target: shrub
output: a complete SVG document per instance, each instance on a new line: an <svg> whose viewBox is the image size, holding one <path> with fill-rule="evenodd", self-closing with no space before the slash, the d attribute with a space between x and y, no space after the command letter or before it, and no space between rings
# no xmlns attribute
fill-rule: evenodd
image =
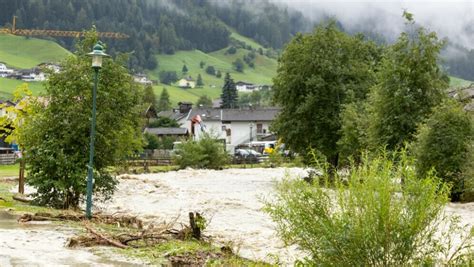
<svg viewBox="0 0 474 267"><path fill-rule="evenodd" d="M277 231L286 243L295 243L309 255L301 262L308 265L337 266L398 266L432 264L442 255L447 259L447 264L455 264L463 260L463 256L472 250L455 249L451 247L450 231L461 230L455 218L446 216L442 210L448 201L449 187L431 173L419 180L412 165L412 161L403 154L397 156L398 164L385 155L369 160L364 155L360 165L353 167L345 177L323 170L322 181L328 181L331 174L335 177L332 189L327 188L328 183L309 183L303 180L285 179L276 185L276 193L271 201L266 201L265 209L277 224ZM472 245L472 235L462 237L466 244ZM440 234L441 226L450 228Z"/></svg>
<svg viewBox="0 0 474 267"><path fill-rule="evenodd" d="M230 48L226 50L226 53L229 54L235 54L237 51L236 47L232 46Z"/></svg>
<svg viewBox="0 0 474 267"><path fill-rule="evenodd" d="M206 67L206 73L210 75L216 75L216 71L214 67L215 66L210 66L212 65Z"/></svg>
<svg viewBox="0 0 474 267"><path fill-rule="evenodd" d="M227 154L224 149L223 143L216 139L210 134L206 134L198 141L190 140L186 142L181 145L173 158L174 162L181 168L191 167L194 168L215 169L219 169L228 162L229 158Z"/></svg>
<svg viewBox="0 0 474 267"><path fill-rule="evenodd" d="M468 164L470 163L469 156L472 152L474 129L473 121L470 115L463 111L462 106L453 101L446 101L440 106L436 108L425 124L420 127L414 147L414 151L416 159L416 166L419 176L423 176L433 169L437 172L437 175L447 182L452 183L451 197L454 202L460 200L462 195L467 188L468 180L473 178L468 176L469 168Z"/></svg>
<svg viewBox="0 0 474 267"><path fill-rule="evenodd" d="M178 80L178 77L176 71L161 71L159 74L159 78L161 83L170 85Z"/></svg>

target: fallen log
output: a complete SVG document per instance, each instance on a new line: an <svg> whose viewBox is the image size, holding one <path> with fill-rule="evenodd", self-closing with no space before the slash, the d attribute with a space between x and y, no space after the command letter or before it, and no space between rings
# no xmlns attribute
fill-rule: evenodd
<svg viewBox="0 0 474 267"><path fill-rule="evenodd" d="M114 240L110 239L104 235L98 232L93 229L89 225L85 224L85 228L92 234L98 237L107 242L111 245L116 247L124 249L129 247L121 243Z"/></svg>
<svg viewBox="0 0 474 267"><path fill-rule="evenodd" d="M12 196L12 199L25 203L30 203L31 201L31 199L28 199L22 196L16 195Z"/></svg>

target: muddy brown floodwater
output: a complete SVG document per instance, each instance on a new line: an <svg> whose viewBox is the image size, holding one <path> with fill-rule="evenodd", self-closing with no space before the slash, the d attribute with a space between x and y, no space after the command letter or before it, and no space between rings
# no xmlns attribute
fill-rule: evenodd
<svg viewBox="0 0 474 267"><path fill-rule="evenodd" d="M116 259L117 255L112 254L109 248L97 249L94 254L91 249L72 249L64 247L68 238L74 235L76 231L68 227L55 225L50 223L20 224L16 221L17 217L4 211L0 211L0 266L4 267L13 266L114 266L123 265L132 266L138 264L124 259Z"/></svg>
<svg viewBox="0 0 474 267"><path fill-rule="evenodd" d="M111 212L124 212L138 215L149 221L169 221L177 216L179 222L187 223L188 211L201 211L206 218L210 218L210 223L206 232L222 243L228 242L241 256L253 259L265 260L274 262L277 257L282 265L290 265L298 258L304 256L295 246L286 248L276 235L275 226L268 215L261 211L262 205L261 198L270 195L273 190L273 185L276 180L280 180L287 175L294 177L302 177L307 175L306 170L299 168L275 168L271 169L256 168L252 169L230 169L218 171L210 170L194 170L190 169L157 174L151 174L124 176L119 179L120 183L112 201L101 206L104 211ZM474 203L467 204L449 204L446 209L448 213L460 216L463 223L474 225Z"/></svg>

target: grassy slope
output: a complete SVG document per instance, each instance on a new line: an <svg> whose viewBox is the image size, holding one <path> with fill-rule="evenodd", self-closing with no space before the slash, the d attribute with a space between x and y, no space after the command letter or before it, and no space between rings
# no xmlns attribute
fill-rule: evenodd
<svg viewBox="0 0 474 267"><path fill-rule="evenodd" d="M259 84L271 84L272 80L276 73L277 61L261 55L257 55L254 70L246 65L243 73L239 73L233 69L232 62L250 52L243 49L238 49L237 53L233 55L225 55L226 48L218 51L207 54L198 50L188 51L179 51L172 55L156 55L159 62L159 68L147 73L153 80L158 80L158 75L160 71L176 71L179 76L183 76L181 72L183 65L187 66L189 75L196 79L199 73L201 75L204 83L204 88L186 89L182 89L175 86L161 85L155 86L155 91L158 96L164 86L167 88L171 96L172 103L175 104L180 101L188 101L195 102L202 95L206 95L214 99L219 98L223 84L223 78L226 72L230 73L234 81L244 81ZM211 64L216 70L220 70L222 74L222 78L218 78L205 72L205 68ZM203 69L199 68L201 60L206 63Z"/></svg>
<svg viewBox="0 0 474 267"><path fill-rule="evenodd" d="M56 43L52 41L10 35L0 34L0 62L4 62L10 67L21 69L31 68L43 62L57 62L63 59L71 53ZM0 98L5 99L11 98L11 94L17 86L25 82L18 80L0 78ZM38 95L43 89L43 84L40 82L29 82L29 87L32 91L34 95Z"/></svg>
<svg viewBox="0 0 474 267"><path fill-rule="evenodd" d="M21 69L31 68L43 62L56 62L63 59L71 53L56 43L51 41L32 38L1 34L0 37L0 61L6 63L8 66Z"/></svg>
<svg viewBox="0 0 474 267"><path fill-rule="evenodd" d="M470 81L459 78L452 76L450 76L450 87L461 87L468 86L472 83L474 82Z"/></svg>

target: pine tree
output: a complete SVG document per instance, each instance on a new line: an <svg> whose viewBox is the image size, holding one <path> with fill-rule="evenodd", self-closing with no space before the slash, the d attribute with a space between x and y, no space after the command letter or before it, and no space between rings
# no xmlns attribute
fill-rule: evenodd
<svg viewBox="0 0 474 267"><path fill-rule="evenodd" d="M222 74L220 70L218 70L216 74L217 79L218 78L221 78L222 76Z"/></svg>
<svg viewBox="0 0 474 267"><path fill-rule="evenodd" d="M202 78L200 74L198 74L196 85L199 87L202 87L204 84Z"/></svg>
<svg viewBox="0 0 474 267"><path fill-rule="evenodd" d="M182 73L184 74L188 73L188 69L186 65L183 65L182 69Z"/></svg>
<svg viewBox="0 0 474 267"><path fill-rule="evenodd" d="M170 97L168 92L166 88L163 88L163 89L160 96L158 103L158 107L157 107L159 111L169 110L171 107Z"/></svg>
<svg viewBox="0 0 474 267"><path fill-rule="evenodd" d="M229 73L226 73L224 85L222 89L221 100L222 102L221 107L226 109L231 108L235 108L237 105L238 95L235 83L234 82Z"/></svg>
<svg viewBox="0 0 474 267"><path fill-rule="evenodd" d="M156 106L156 96L151 85L147 85L144 90L144 93L143 102L153 106Z"/></svg>

